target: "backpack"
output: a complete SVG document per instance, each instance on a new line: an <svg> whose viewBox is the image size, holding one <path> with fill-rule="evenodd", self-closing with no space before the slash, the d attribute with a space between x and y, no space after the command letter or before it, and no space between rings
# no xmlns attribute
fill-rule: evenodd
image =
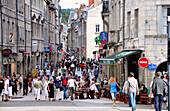
<svg viewBox="0 0 170 111"><path fill-rule="evenodd" d="M67 85L67 81L66 77L63 77L63 84L62 82L63 85Z"/></svg>

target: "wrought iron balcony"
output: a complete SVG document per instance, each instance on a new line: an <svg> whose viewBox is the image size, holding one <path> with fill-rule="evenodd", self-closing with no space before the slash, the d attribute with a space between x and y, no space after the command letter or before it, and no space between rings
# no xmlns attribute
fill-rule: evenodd
<svg viewBox="0 0 170 111"><path fill-rule="evenodd" d="M103 1L103 6L102 13L109 13L109 1Z"/></svg>

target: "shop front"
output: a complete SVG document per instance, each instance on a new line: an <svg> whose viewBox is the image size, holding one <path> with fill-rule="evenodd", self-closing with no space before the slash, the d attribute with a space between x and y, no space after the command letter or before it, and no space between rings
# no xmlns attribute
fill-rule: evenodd
<svg viewBox="0 0 170 111"><path fill-rule="evenodd" d="M121 51L110 56L108 56L104 58L100 59L100 72L101 70L99 77L101 77L101 81L103 81L105 75L107 75L108 78L113 77L115 77L117 81L117 82L122 83L123 83L123 81L127 78L129 73L131 72L135 72L137 74L134 76L138 77L138 64L137 66L136 61L138 61L138 55L140 55L140 51L138 50L123 50L125 51ZM123 68L124 68L125 69L125 73L123 73ZM123 67L123 63L124 63L124 67ZM101 69L102 67L102 71ZM133 58L135 59L132 59Z"/></svg>

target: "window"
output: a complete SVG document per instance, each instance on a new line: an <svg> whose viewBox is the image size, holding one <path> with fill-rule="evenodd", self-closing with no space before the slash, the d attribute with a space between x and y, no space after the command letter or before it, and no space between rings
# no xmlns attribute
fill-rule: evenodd
<svg viewBox="0 0 170 111"><path fill-rule="evenodd" d="M135 11L135 37L138 37L138 12L139 12L137 8Z"/></svg>
<svg viewBox="0 0 170 111"><path fill-rule="evenodd" d="M100 31L100 25L96 25L96 33L99 33Z"/></svg>
<svg viewBox="0 0 170 111"><path fill-rule="evenodd" d="M167 8L167 17L170 16L170 8ZM168 33L168 30L169 28L167 27L167 33ZM168 25L167 25L168 26Z"/></svg>
<svg viewBox="0 0 170 111"><path fill-rule="evenodd" d="M168 27L167 20L167 16L169 16L170 12L170 7L169 6L165 7L167 6L163 7L162 7L158 10L162 10L162 14L159 15L162 17L159 18L158 27L161 27L157 30L160 31L157 33L162 34L167 34L168 32Z"/></svg>
<svg viewBox="0 0 170 111"><path fill-rule="evenodd" d="M131 24L131 12L128 12L127 15L127 34L130 38L130 32L131 28L130 30L131 26L130 28Z"/></svg>

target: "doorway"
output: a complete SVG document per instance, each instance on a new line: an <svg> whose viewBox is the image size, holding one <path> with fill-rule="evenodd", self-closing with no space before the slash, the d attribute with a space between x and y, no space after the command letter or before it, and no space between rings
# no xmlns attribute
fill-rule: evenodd
<svg viewBox="0 0 170 111"><path fill-rule="evenodd" d="M134 77L138 80L139 80L139 70L138 61L141 56L140 55L142 54L138 53L133 55L132 55L128 57L127 56L128 66L128 77L131 71L132 72L134 73Z"/></svg>

